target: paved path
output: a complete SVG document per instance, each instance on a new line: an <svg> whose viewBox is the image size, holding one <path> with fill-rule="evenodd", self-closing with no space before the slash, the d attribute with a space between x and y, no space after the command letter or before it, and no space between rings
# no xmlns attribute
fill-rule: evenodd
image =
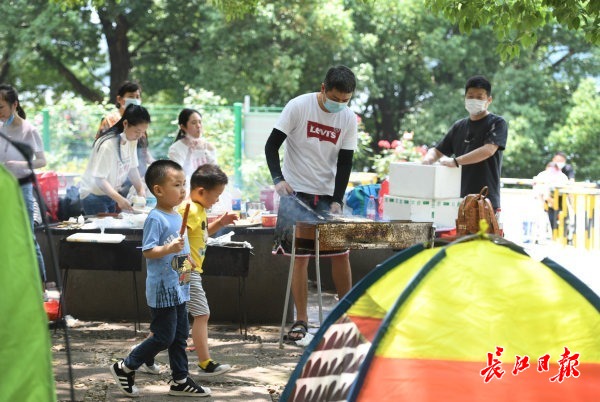
<svg viewBox="0 0 600 402"><path fill-rule="evenodd" d="M265 401L277 401L303 351L299 346L285 345L281 350L278 343L279 325L248 326L248 339L243 339L236 324L209 324L209 344L212 356L215 360L233 365L232 371L211 381L196 381L201 385L210 386L213 396L209 398L182 398L188 400L243 402ZM143 340L148 330L148 323L143 324L143 329L135 337L132 323L110 323L77 321L74 327L69 328L70 346L74 377L75 400L88 402L103 401L130 401L131 399L122 394L114 383L108 367L118 359L126 356L131 346ZM136 383L140 390L140 400L153 402L179 400L183 399L167 395L169 387L168 357L166 352L161 352L156 359L165 368L159 376L142 373L136 374ZM53 365L59 401L69 401L69 380L63 330L56 330L52 335ZM310 307L311 332L315 331L318 324L318 312L314 287L309 302L314 307ZM197 359L195 353L189 352L190 375L195 379ZM333 295L325 293L324 297L325 315L336 302Z"/></svg>
<svg viewBox="0 0 600 402"><path fill-rule="evenodd" d="M247 402L258 401L277 401L303 351L300 347L287 345L282 350L278 347L279 325L249 326L248 339L243 339L239 334L236 324L210 324L209 332L211 353L216 360L231 364L235 368L231 372L210 382L198 382L211 387L213 396L209 398L184 398L190 400ZM70 336L76 401L125 401L132 400L120 394L108 370L109 365L127 354L131 346L141 341L147 332L148 324L144 324L144 330L134 337L132 323L78 322L69 332ZM540 257L547 255L572 272L600 295L600 253L549 244L532 246L532 253ZM69 401L69 380L66 362L64 331L58 330L52 334L55 374L59 401ZM137 375L136 384L140 387L141 401L169 401L181 398L167 396L169 375L166 370L158 376L141 373ZM315 332L318 325L318 312L314 287L309 301L310 331ZM325 317L336 302L332 294L324 293ZM189 356L191 374L195 379L195 366L198 358L190 351ZM165 351L156 358L166 366L169 362Z"/></svg>

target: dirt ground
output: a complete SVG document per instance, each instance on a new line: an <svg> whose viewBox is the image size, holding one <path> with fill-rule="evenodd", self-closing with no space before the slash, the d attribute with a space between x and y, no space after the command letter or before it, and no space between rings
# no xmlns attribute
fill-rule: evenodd
<svg viewBox="0 0 600 402"><path fill-rule="evenodd" d="M278 401L290 375L302 355L303 348L293 345L285 345L279 349L279 325L260 326L249 325L247 339L240 335L238 324L209 323L209 345L212 357L217 361L232 365L232 371L209 381L200 381L196 375L198 358L192 350L188 352L190 374L200 385L210 387L213 395L209 398L183 398L187 400L222 401ZM135 336L133 322L115 323L76 321L68 329L75 397L75 401L127 401L131 400L119 391L109 371L109 366L129 352L130 347L143 340L148 333L149 323L142 323L142 329ZM167 395L170 377L167 352L163 351L155 358L163 367L161 375L153 375L140 372L136 373L136 383L140 391L140 401L169 401L182 399ZM54 372L59 401L71 401L64 329L51 330ZM316 303L309 299L311 327L310 332L315 332L318 321L316 313ZM324 294L324 304L328 310L335 302L333 295ZM187 344L192 345L191 336Z"/></svg>

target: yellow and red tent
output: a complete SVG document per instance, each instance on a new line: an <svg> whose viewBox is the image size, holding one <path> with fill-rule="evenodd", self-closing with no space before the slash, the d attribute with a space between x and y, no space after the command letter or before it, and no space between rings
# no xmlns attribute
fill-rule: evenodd
<svg viewBox="0 0 600 402"><path fill-rule="evenodd" d="M600 298L582 282L565 269L548 258L538 262L526 254L523 249L509 242L479 238L434 248L417 245L397 254L378 266L344 297L326 319L292 374L280 401L368 401L453 402L476 401L497 402L600 401Z"/></svg>

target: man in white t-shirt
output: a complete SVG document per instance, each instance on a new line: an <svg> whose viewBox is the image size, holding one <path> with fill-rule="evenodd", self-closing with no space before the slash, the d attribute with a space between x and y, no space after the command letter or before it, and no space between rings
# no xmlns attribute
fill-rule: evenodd
<svg viewBox="0 0 600 402"><path fill-rule="evenodd" d="M352 71L347 67L340 65L329 69L321 86L320 92L301 95L293 99L286 105L265 146L266 159L277 192L281 197L275 234L274 254L291 255L292 227L298 220L314 220L317 214L338 214L342 212L343 199L351 171L353 154L357 144L357 117L347 106L355 90L356 80ZM297 248L291 287L296 309L296 320L288 334L288 340L294 341L302 339L306 335L308 327L307 302L307 265L313 251ZM348 250L327 255L331 258L333 280L340 298L350 290L352 283ZM285 149L282 169L280 165L279 149L285 141ZM307 211L292 195L309 205L315 212Z"/></svg>

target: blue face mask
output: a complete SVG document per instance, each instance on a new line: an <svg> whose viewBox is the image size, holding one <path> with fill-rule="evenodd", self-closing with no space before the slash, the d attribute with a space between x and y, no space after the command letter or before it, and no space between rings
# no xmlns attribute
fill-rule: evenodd
<svg viewBox="0 0 600 402"><path fill-rule="evenodd" d="M3 126L6 127L7 127L13 122L14 118L14 114L15 113L11 114L9 118L4 122Z"/></svg>
<svg viewBox="0 0 600 402"><path fill-rule="evenodd" d="M329 112L334 113L338 113L345 109L347 107L348 103L349 102L336 102L331 100L325 96L324 106Z"/></svg>
<svg viewBox="0 0 600 402"><path fill-rule="evenodd" d="M141 104L141 100L136 98L125 98L124 109L125 109L131 104L138 106L142 105Z"/></svg>

